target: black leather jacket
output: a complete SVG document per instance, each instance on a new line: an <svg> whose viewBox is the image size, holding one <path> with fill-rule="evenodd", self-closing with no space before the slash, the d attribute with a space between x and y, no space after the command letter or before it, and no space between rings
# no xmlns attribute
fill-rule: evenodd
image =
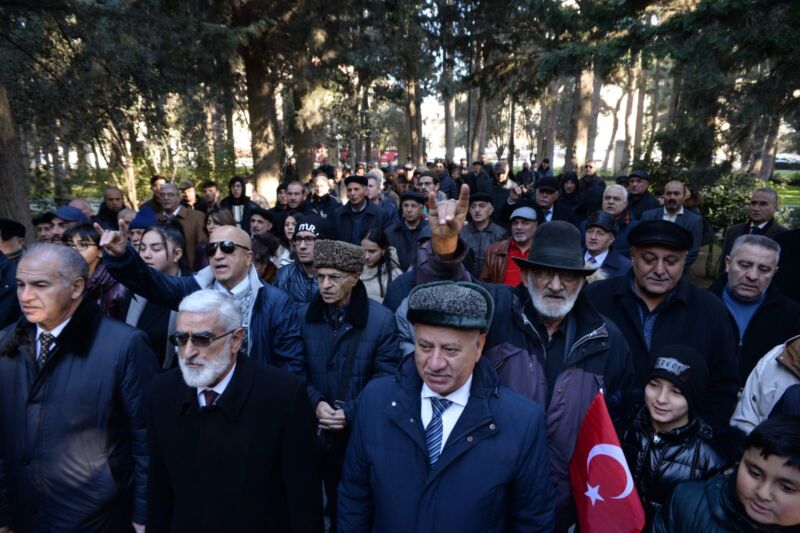
<svg viewBox="0 0 800 533"><path fill-rule="evenodd" d="M646 513L647 524L651 524L655 515L671 494L678 483L693 480L705 480L720 472L725 466L723 460L711 445L713 434L711 427L697 417L693 418L688 425L666 433L657 433L652 427L647 407L642 407L637 413L623 438L623 449L631 470L634 481Z"/></svg>

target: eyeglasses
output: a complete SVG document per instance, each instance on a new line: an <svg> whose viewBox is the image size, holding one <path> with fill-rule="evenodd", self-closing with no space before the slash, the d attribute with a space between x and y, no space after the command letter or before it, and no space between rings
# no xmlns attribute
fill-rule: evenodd
<svg viewBox="0 0 800 533"><path fill-rule="evenodd" d="M594 167L591 165L586 165L585 168L589 169L593 169Z"/></svg>
<svg viewBox="0 0 800 533"><path fill-rule="evenodd" d="M317 236L308 236L304 237L296 236L294 237L293 238L293 242L296 244L304 243L308 245L312 244L317 240Z"/></svg>
<svg viewBox="0 0 800 533"><path fill-rule="evenodd" d="M76 243L71 241L66 245L75 250L80 251L84 251L93 246L100 246L93 242L85 242L81 241Z"/></svg>
<svg viewBox="0 0 800 533"><path fill-rule="evenodd" d="M582 277L580 273L564 270L542 269L532 269L533 275L542 281L548 283L554 279L557 274L562 282L570 283L578 281Z"/></svg>
<svg viewBox="0 0 800 533"><path fill-rule="evenodd" d="M218 336L214 336L209 332L203 332L191 334L184 332L176 332L169 336L168 338L171 344L181 347L185 346L190 339L193 345L197 347L208 347L211 343L236 331L241 328L236 328Z"/></svg>
<svg viewBox="0 0 800 533"><path fill-rule="evenodd" d="M226 255L233 253L237 247L245 250L249 250L249 248L245 246L241 245L230 240L226 240L224 241L212 242L207 244L205 248L206 253L209 258L214 256L219 248Z"/></svg>
<svg viewBox="0 0 800 533"><path fill-rule="evenodd" d="M336 274L325 274L317 273L315 276L316 281L320 285L322 285L326 278L333 284L337 285L347 278L353 276L350 274L343 276Z"/></svg>

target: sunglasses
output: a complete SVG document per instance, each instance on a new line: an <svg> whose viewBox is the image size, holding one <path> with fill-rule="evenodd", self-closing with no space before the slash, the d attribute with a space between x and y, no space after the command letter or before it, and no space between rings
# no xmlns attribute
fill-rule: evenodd
<svg viewBox="0 0 800 533"><path fill-rule="evenodd" d="M334 274L325 274L317 273L314 277L319 285L325 284L324 283L327 278L332 284L337 285L347 278L352 276L352 273L345 276Z"/></svg>
<svg viewBox="0 0 800 533"><path fill-rule="evenodd" d="M205 247L206 254L209 258L215 255L218 248L226 255L233 253L237 247L245 250L249 250L249 248L245 246L236 243L230 240L222 241L208 243Z"/></svg>
<svg viewBox="0 0 800 533"><path fill-rule="evenodd" d="M238 330L240 328L237 328L215 337L209 332L204 332L192 334L185 332L176 332L169 336L168 338L171 344L181 347L185 346L190 338L193 345L197 347L208 347L211 343L232 333Z"/></svg>

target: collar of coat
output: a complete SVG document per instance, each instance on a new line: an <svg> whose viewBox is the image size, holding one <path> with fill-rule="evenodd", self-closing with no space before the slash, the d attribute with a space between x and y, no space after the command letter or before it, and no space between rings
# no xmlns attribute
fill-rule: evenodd
<svg viewBox="0 0 800 533"><path fill-rule="evenodd" d="M238 357L231 380L223 393L209 410L219 409L229 420L234 420L238 417L248 400L255 376L255 364L252 359L245 357ZM197 388L187 386L181 375L180 379L182 391L177 397L177 415L183 415L191 411L196 411L200 409L197 398ZM177 368L171 372L180 372Z"/></svg>
<svg viewBox="0 0 800 533"><path fill-rule="evenodd" d="M770 283L766 291L765 297L761 305L761 307L777 303L781 303L788 299L777 289L773 283ZM727 285L728 278L727 273L724 273L707 289L721 298L724 290Z"/></svg>
<svg viewBox="0 0 800 533"><path fill-rule="evenodd" d="M470 398L487 399L493 396L500 397L500 379L492 366L483 356L474 367L472 384L470 390ZM422 385L422 380L417 370L414 353L407 355L398 367L395 379L407 393L410 398L419 398Z"/></svg>
<svg viewBox="0 0 800 533"><path fill-rule="evenodd" d="M207 266L194 274L194 278L197 284L203 289L213 289L215 280L211 266ZM255 294L263 285L254 266L251 265L250 269L248 272L248 278L252 289Z"/></svg>
<svg viewBox="0 0 800 533"><path fill-rule="evenodd" d="M369 311L369 301L366 290L360 279L354 286L351 296L350 303L347 307L345 321L354 327L363 329L367 323ZM325 322L324 313L327 304L322 299L318 290L311 299L306 315L307 322Z"/></svg>
<svg viewBox="0 0 800 533"><path fill-rule="evenodd" d="M615 296L622 297L627 294L639 301L640 298L633 288L635 282L633 269L631 269L626 276L620 276L613 279ZM678 300L687 305L691 298L691 283L686 275L684 274L673 289L668 297L665 301L670 300Z"/></svg>
<svg viewBox="0 0 800 533"><path fill-rule="evenodd" d="M95 339L94 334L97 330L103 317L100 308L85 298L78 307L65 328L56 340L56 346L64 349L78 356L84 356L88 354ZM12 356L16 354L19 347L25 345L32 346L36 336L36 325L23 317L18 321L14 332L0 349L0 356Z"/></svg>

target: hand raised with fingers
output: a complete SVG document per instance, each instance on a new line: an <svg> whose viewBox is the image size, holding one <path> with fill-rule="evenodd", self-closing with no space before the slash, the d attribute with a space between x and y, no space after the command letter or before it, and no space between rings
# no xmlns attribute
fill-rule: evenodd
<svg viewBox="0 0 800 533"><path fill-rule="evenodd" d="M432 234L431 246L434 253L444 256L455 253L460 233L465 223L469 208L469 186L465 184L461 188L458 200L446 200L437 203L433 192L429 193L428 202L429 218Z"/></svg>
<svg viewBox="0 0 800 533"><path fill-rule="evenodd" d="M128 242L128 224L122 219L118 221L119 227L118 231L104 229L97 223L94 224L95 230L100 234L100 246L104 252L113 257L121 257L125 252Z"/></svg>

